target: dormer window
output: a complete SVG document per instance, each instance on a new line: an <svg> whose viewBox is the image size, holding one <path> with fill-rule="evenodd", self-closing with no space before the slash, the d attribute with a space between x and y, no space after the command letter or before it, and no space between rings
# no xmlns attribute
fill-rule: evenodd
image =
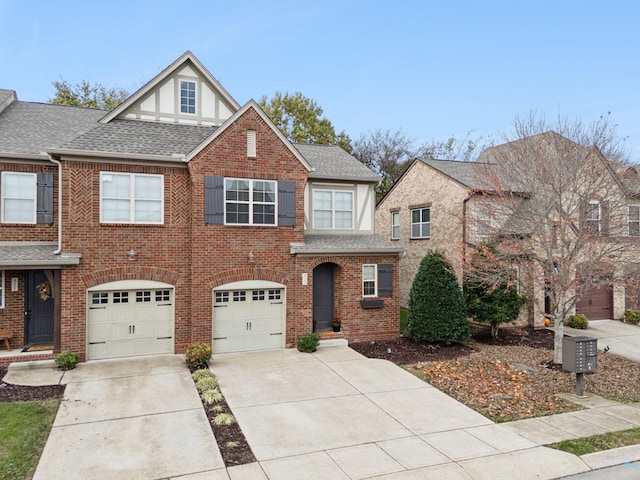
<svg viewBox="0 0 640 480"><path fill-rule="evenodd" d="M196 114L196 86L195 82L187 81L180 81L180 109L181 113L186 114Z"/></svg>

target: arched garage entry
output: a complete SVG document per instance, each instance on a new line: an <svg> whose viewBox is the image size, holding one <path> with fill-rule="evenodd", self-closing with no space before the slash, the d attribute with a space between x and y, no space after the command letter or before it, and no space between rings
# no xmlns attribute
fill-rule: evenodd
<svg viewBox="0 0 640 480"><path fill-rule="evenodd" d="M155 281L141 280L124 280L106 283L92 287L87 290L87 356L89 360L172 353L174 349L174 289L173 285Z"/></svg>
<svg viewBox="0 0 640 480"><path fill-rule="evenodd" d="M285 348L286 298L285 286L279 283L261 280L248 280L229 283L216 287L213 291L213 353L225 353Z"/></svg>

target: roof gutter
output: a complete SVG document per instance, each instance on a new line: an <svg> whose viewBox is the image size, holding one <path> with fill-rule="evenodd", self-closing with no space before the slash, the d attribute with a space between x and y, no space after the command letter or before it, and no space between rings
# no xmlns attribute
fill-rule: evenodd
<svg viewBox="0 0 640 480"><path fill-rule="evenodd" d="M58 233L58 241L57 239L58 248L52 254L60 255L62 248L62 165L60 161L56 159L50 154L48 154L48 158L50 162L54 163L58 168Z"/></svg>
<svg viewBox="0 0 640 480"><path fill-rule="evenodd" d="M86 157L110 159L110 158L132 160L156 161L185 163L187 160L184 154L161 155L141 154L121 152L84 151L69 149L56 149L51 151L49 157L51 160L51 155L57 155L82 156Z"/></svg>

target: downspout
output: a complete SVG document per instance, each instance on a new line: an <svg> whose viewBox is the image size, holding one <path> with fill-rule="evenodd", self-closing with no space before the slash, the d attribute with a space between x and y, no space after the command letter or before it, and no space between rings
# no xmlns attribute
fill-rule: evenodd
<svg viewBox="0 0 640 480"><path fill-rule="evenodd" d="M58 169L58 234L58 248L52 253L56 255L60 255L62 248L62 165L60 161L56 159L50 154L48 154L49 158L48 160L57 165Z"/></svg>
<svg viewBox="0 0 640 480"><path fill-rule="evenodd" d="M462 215L463 213L462 230L462 258L463 264L466 264L466 247L467 241L466 243L467 235L467 206L468 202L474 194L472 191L463 201L463 210Z"/></svg>

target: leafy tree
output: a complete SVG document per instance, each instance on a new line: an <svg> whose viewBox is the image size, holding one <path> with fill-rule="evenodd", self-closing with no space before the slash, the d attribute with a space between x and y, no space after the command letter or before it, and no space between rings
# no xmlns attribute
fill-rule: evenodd
<svg viewBox="0 0 640 480"><path fill-rule="evenodd" d="M523 119L516 119L514 133L505 137L505 143L485 150L478 159L491 164L480 170L478 182L486 184L488 193L478 198L492 219L483 228L495 239L498 258L504 261L520 258L534 279L537 292L545 291L548 307L546 311L554 319L554 363L562 363L562 340L565 320L588 290L623 280L624 268L611 269L611 265L631 267L637 261L632 254L635 244L626 237L627 200L624 184L615 172L627 157L625 145L619 138L608 115L601 117L589 125L561 118L551 124L534 113ZM487 285L499 286L504 279L488 270L485 281ZM541 312L545 311L541 293L533 296Z"/></svg>
<svg viewBox="0 0 640 480"><path fill-rule="evenodd" d="M464 302L462 293L457 283L457 279L452 267L441 252L434 251L428 251L422 260L409 294L408 337L419 342L429 342L449 344L453 342L463 342L468 339L469 331Z"/></svg>
<svg viewBox="0 0 640 480"><path fill-rule="evenodd" d="M412 140L407 137L400 131L380 130L361 135L354 143L352 152L355 157L382 177L382 181L377 187L376 192L378 201L387 192L406 169L412 159L418 156L418 151L413 147Z"/></svg>
<svg viewBox="0 0 640 480"><path fill-rule="evenodd" d="M263 110L285 136L292 142L306 144L338 145L349 153L352 149L350 137L343 131L336 133L332 124L327 118L322 117L323 109L313 100L306 97L299 92L293 94L276 92L270 100L264 95L258 103Z"/></svg>
<svg viewBox="0 0 640 480"><path fill-rule="evenodd" d="M504 323L514 322L518 317L523 300L518 292L516 275L510 264L499 261L494 244L486 244L478 247L468 263L463 286L463 290L468 316L481 323L489 323L491 327L491 333L494 338L498 336L499 326ZM498 284L486 281L488 274L502 276L503 281Z"/></svg>
<svg viewBox="0 0 640 480"><path fill-rule="evenodd" d="M54 97L49 99L49 103L60 105L80 106L97 109L112 110L124 101L129 96L128 92L123 89L113 87L108 88L98 83L93 85L85 80L72 86L68 81L61 79L62 80L52 82L56 92Z"/></svg>

